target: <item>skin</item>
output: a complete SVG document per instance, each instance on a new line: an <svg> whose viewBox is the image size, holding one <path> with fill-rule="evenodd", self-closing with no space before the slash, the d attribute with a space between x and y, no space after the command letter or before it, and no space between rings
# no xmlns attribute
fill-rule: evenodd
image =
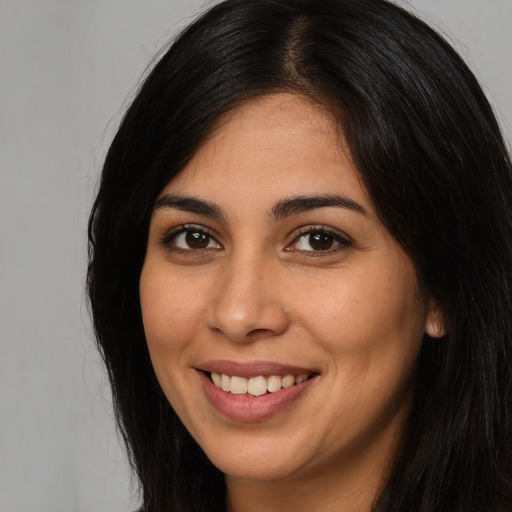
<svg viewBox="0 0 512 512"><path fill-rule="evenodd" d="M415 364L425 331L435 334L439 328L439 312L421 296L413 263L380 223L330 117L303 97L283 93L266 96L240 106L218 124L218 128L188 164L163 190L160 197L172 194L212 202L222 217L161 205L152 214L146 257L140 280L141 306L149 350L160 386L189 431L210 458L226 475L229 511L368 511L381 485L403 429L413 393ZM271 361L312 369L320 374L297 401L263 421L249 422L234 420L219 413L204 394L197 369L207 361L220 359L240 362ZM334 194L348 200L353 207L325 206L283 214L276 219L272 212L278 202L300 196L330 196ZM185 234L201 230L206 247L191 249ZM307 231L322 232L327 249L320 250Z"/></svg>

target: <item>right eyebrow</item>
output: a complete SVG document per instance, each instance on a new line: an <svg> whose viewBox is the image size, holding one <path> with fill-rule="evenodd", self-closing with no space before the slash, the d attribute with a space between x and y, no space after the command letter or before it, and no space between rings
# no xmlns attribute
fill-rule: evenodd
<svg viewBox="0 0 512 512"><path fill-rule="evenodd" d="M320 208L331 207L343 208L354 211L363 215L368 215L362 205L347 197L337 195L313 196L301 196L289 198L278 202L272 209L270 213L271 218L275 221L285 217Z"/></svg>
<svg viewBox="0 0 512 512"><path fill-rule="evenodd" d="M167 194L154 201L153 210L165 208L176 209L183 211L202 215L214 218L225 223L225 218L218 206L213 203L197 198L171 194Z"/></svg>

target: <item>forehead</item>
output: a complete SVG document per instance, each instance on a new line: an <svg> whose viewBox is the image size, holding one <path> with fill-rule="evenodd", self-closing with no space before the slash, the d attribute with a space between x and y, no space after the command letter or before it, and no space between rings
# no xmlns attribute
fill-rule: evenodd
<svg viewBox="0 0 512 512"><path fill-rule="evenodd" d="M261 201L279 201L283 196L298 195L324 195L328 193L343 193L371 208L364 189L339 130L332 116L315 104L303 97L289 93L277 93L249 101L234 109L219 120L210 136L190 161L164 189L162 194L171 193L205 195L216 199L231 196L231 200L241 201L256 197Z"/></svg>

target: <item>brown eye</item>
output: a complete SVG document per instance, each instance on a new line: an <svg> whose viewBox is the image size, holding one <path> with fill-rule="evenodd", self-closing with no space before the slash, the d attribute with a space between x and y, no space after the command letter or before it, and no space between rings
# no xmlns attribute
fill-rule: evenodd
<svg viewBox="0 0 512 512"><path fill-rule="evenodd" d="M192 249L203 249L207 247L210 241L210 237L203 233L195 231L188 231L185 235L185 241L188 247Z"/></svg>
<svg viewBox="0 0 512 512"><path fill-rule="evenodd" d="M218 244L214 238L207 233L197 229L187 229L173 236L170 243L175 247L182 250L189 250L218 249L222 247Z"/></svg>
<svg viewBox="0 0 512 512"><path fill-rule="evenodd" d="M333 252L351 244L347 239L336 233L333 233L323 229L311 229L310 231L304 232L295 239L292 245L293 250L312 253L325 251L326 252Z"/></svg>
<svg viewBox="0 0 512 512"><path fill-rule="evenodd" d="M312 249L320 251L329 249L333 246L334 240L332 236L325 233L315 233L309 235L309 239L308 241L309 245Z"/></svg>
<svg viewBox="0 0 512 512"><path fill-rule="evenodd" d="M336 245L339 245L339 241L336 240L334 236L328 233L322 232L314 232L312 233L307 233L299 237L297 240L295 248L302 251L325 251L331 249Z"/></svg>

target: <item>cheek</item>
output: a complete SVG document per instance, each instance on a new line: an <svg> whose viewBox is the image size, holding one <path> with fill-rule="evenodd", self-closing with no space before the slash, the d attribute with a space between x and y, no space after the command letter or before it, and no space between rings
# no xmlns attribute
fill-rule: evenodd
<svg viewBox="0 0 512 512"><path fill-rule="evenodd" d="M140 294L141 306L144 328L149 349L154 362L160 357L167 357L180 354L186 349L194 331L201 322L202 303L199 299L200 295L197 291L188 287L178 279L146 264L141 274L140 283Z"/></svg>
<svg viewBox="0 0 512 512"><path fill-rule="evenodd" d="M148 348L155 373L161 387L169 402L180 417L187 423L188 413L190 407L187 400L187 386L184 378L190 371L190 363L194 348L192 341L199 325L201 325L201 313L203 305L199 299L201 295L174 275L169 275L168 266L150 265L145 265L141 274L139 287L143 322Z"/></svg>
<svg viewBox="0 0 512 512"><path fill-rule="evenodd" d="M354 439L356 443L364 443L367 436L378 430L408 406L415 363L421 346L425 314L417 295L415 274L412 270L402 275L396 271L382 272L383 266L378 272L346 273L338 280L327 281L323 286L311 287L309 297L300 303L301 310L296 316L302 318L304 331L310 332L331 363L327 372L332 400L323 407L330 419L333 439L342 431L349 437L358 432ZM330 445L325 446L326 451L330 450Z"/></svg>
<svg viewBox="0 0 512 512"><path fill-rule="evenodd" d="M376 268L368 268L361 272L340 274L339 279L331 279L313 288L309 285L307 297L298 303L302 312L297 314L303 321L307 330L314 332L318 341L330 354L368 354L388 351L392 355L394 348L401 351L411 345L411 350L415 350L416 340L421 340L424 328L426 314L418 298L414 271L407 267L403 273L395 271L393 266L387 273L384 266Z"/></svg>

